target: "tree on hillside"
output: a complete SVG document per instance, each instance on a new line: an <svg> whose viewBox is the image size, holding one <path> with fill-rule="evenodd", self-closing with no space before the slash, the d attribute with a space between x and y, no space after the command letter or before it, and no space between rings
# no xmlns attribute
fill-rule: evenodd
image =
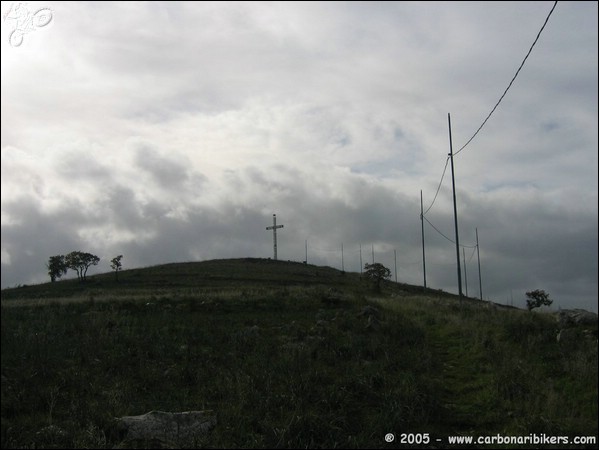
<svg viewBox="0 0 599 450"><path fill-rule="evenodd" d="M382 280L391 278L391 271L383 265L379 263L375 263L371 264L365 263L365 274L366 278L374 282L375 288L380 291L380 284Z"/></svg>
<svg viewBox="0 0 599 450"><path fill-rule="evenodd" d="M111 260L111 267L115 272L116 281L118 281L118 272L122 269L122 265L121 260L123 256L124 255L119 255Z"/></svg>
<svg viewBox="0 0 599 450"><path fill-rule="evenodd" d="M76 271L78 278L82 282L86 280L86 275L88 270L91 265L97 265L101 259L98 256L88 253L78 251L74 251L66 255L65 260L67 267L71 269Z"/></svg>
<svg viewBox="0 0 599 450"><path fill-rule="evenodd" d="M50 256L48 264L47 262L48 273L51 279L51 282L55 282L57 278L58 280L63 275L67 273L68 267L65 261L65 256L63 255Z"/></svg>
<svg viewBox="0 0 599 450"><path fill-rule="evenodd" d="M554 301L549 299L549 294L545 293L545 291L537 289L537 290L526 292L527 299L526 302L528 310L531 311L532 309L540 307L544 305L549 307Z"/></svg>

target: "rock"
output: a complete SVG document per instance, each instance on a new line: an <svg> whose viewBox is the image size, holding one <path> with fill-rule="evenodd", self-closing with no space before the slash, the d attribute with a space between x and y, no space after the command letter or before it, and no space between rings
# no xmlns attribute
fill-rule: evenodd
<svg viewBox="0 0 599 450"><path fill-rule="evenodd" d="M556 338L558 343L564 343L585 340L596 340L597 336L598 314L581 309L565 309L558 312L556 316L558 323L558 333Z"/></svg>
<svg viewBox="0 0 599 450"><path fill-rule="evenodd" d="M571 310L565 309L559 311L558 316L558 320L560 328L564 328L569 326L582 325L597 325L598 321L598 314L581 309L573 309Z"/></svg>
<svg viewBox="0 0 599 450"><path fill-rule="evenodd" d="M142 415L117 418L117 430L122 438L122 442L119 448L128 448L149 445L153 448L172 448L197 447L197 441L211 430L216 424L216 417L212 411L197 411L175 412L151 411Z"/></svg>
<svg viewBox="0 0 599 450"><path fill-rule="evenodd" d="M584 337L587 339L594 340L596 341L598 337L598 330L596 329L584 329L582 332L583 337Z"/></svg>

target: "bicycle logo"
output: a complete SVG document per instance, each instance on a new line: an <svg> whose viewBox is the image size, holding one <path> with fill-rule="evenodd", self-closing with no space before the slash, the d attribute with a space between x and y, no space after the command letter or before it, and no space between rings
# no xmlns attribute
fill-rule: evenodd
<svg viewBox="0 0 599 450"><path fill-rule="evenodd" d="M18 3L17 5L13 4L4 17L4 21L14 21L14 29L9 36L9 44L13 47L19 47L23 42L25 35L47 25L52 21L53 15L52 11L48 8L42 8L32 13L29 9L26 4Z"/></svg>

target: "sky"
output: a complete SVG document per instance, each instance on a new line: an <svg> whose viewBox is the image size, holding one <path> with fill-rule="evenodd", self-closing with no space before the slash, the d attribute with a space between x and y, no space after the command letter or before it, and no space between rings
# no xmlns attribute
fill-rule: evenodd
<svg viewBox="0 0 599 450"><path fill-rule="evenodd" d="M597 312L598 184L598 2L557 2L538 1L501 2L46 2L2 2L1 74L1 288L49 281L46 265L50 256L84 250L102 259L87 275L110 272L110 259L122 254L123 270L166 263L244 257L273 258L272 215L277 215L278 259L326 265L354 272L374 261L385 264L398 282L420 285L424 283L421 205L422 191L427 286L458 294L458 283L450 152L453 159L463 293L496 302L525 308L526 291L544 289L554 301L552 308L581 308ZM549 15L548 20L518 75L514 77Z"/></svg>

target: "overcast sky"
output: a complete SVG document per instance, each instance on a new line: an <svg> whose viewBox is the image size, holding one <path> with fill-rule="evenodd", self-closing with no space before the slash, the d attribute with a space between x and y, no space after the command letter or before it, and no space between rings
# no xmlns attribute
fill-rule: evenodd
<svg viewBox="0 0 599 450"><path fill-rule="evenodd" d="M383 262L401 282L423 285L420 201L422 189L425 211L432 203L449 155L449 112L455 154L474 134L508 87L555 2L134 2L2 2L1 288L49 281L45 265L51 256L77 250L93 253L102 259L90 274L110 271L110 259L123 253L123 269L167 263L237 257L273 257L272 214L278 215L278 259L304 261L307 241L309 262L359 272L361 262ZM454 157L459 236L466 262L464 293L479 296L475 229L479 235L483 298L524 307L526 290L545 289L558 307L597 310L598 186L598 2L559 2L524 66L501 103L474 139ZM455 245L446 238L455 239L451 175L448 165L438 196L425 217L427 286L458 293Z"/></svg>

